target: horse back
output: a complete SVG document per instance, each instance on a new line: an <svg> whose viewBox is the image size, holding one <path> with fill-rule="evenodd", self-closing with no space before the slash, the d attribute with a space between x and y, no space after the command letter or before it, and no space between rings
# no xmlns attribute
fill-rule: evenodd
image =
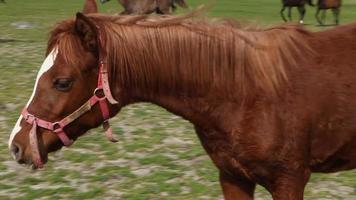
<svg viewBox="0 0 356 200"><path fill-rule="evenodd" d="M309 0L283 0L282 2L284 6L293 7L298 6L302 6L306 4Z"/></svg>

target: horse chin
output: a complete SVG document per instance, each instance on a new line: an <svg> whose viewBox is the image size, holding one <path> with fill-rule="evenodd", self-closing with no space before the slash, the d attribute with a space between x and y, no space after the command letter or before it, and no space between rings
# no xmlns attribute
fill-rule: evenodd
<svg viewBox="0 0 356 200"><path fill-rule="evenodd" d="M33 162L32 159L30 164L28 164L32 170L35 170L43 168L45 164L46 164L48 160L48 156L47 155L45 156L41 156L41 164L39 164L35 162Z"/></svg>
<svg viewBox="0 0 356 200"><path fill-rule="evenodd" d="M29 168L33 170L37 170L38 169L43 168L43 166L47 163L48 159L48 155L47 153L45 154L41 153L41 157L40 161L35 162L32 156L19 162L19 164L23 164L21 165L26 166Z"/></svg>
<svg viewBox="0 0 356 200"><path fill-rule="evenodd" d="M30 166L31 169L35 170L43 168L44 166L48 161L48 157L50 153L55 152L60 150L64 147L60 141L57 141L52 145L44 150L45 149L41 149L40 155L41 153L41 159L38 161L34 161L32 156L31 159L29 159L27 163L24 163L29 166Z"/></svg>

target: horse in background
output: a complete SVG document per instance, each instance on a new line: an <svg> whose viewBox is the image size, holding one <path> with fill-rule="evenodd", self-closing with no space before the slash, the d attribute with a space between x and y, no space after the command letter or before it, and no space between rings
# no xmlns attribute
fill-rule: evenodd
<svg viewBox="0 0 356 200"><path fill-rule="evenodd" d="M98 7L96 1L97 0L85 0L84 6L82 12L85 14L93 13L97 13L98 11Z"/></svg>
<svg viewBox="0 0 356 200"><path fill-rule="evenodd" d="M0 0L1 3L6 3L5 0Z"/></svg>
<svg viewBox="0 0 356 200"><path fill-rule="evenodd" d="M325 24L326 12L329 8L330 9L332 10L336 26L337 25L339 24L339 20L340 10L342 4L341 0L318 0L317 7L317 11L315 16L317 20L320 25L324 25ZM322 15L320 19L320 11L322 11Z"/></svg>
<svg viewBox="0 0 356 200"><path fill-rule="evenodd" d="M285 9L288 8L288 17L289 21L292 21L292 14L291 10L293 7L297 7L298 10L300 15L299 23L302 24L304 23L304 17L306 12L305 5L305 4L309 4L310 6L314 6L314 3L313 5L312 0L282 0L282 4L283 4L282 8L280 12L282 19L286 22L288 21L285 16L284 13Z"/></svg>
<svg viewBox="0 0 356 200"><path fill-rule="evenodd" d="M119 3L123 6L124 10L124 11L119 14L149 14L153 13L162 14L171 14L172 11L175 11L177 7L176 4L183 8L188 8L188 6L185 1L186 0L118 0ZM111 0L101 0L101 3L105 3Z"/></svg>

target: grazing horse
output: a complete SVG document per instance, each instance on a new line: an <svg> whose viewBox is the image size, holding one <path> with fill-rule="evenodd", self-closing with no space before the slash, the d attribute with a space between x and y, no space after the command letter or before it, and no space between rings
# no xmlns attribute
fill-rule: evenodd
<svg viewBox="0 0 356 200"><path fill-rule="evenodd" d="M98 7L96 1L97 0L85 0L84 6L83 9L83 13L86 14L93 13L97 13L98 11Z"/></svg>
<svg viewBox="0 0 356 200"><path fill-rule="evenodd" d="M342 2L341 4L341 0L318 0L317 7L317 11L315 16L317 20L320 25L324 25L325 24L325 20L326 10L331 9L333 13L336 26L337 24L338 26L339 22L340 9ZM320 11L322 11L322 18L320 18L319 13L320 15Z"/></svg>
<svg viewBox="0 0 356 200"><path fill-rule="evenodd" d="M124 11L120 14L149 14L153 13L162 14L169 14L176 9L176 4L183 8L188 8L187 4L186 4L185 0L118 0L119 3L124 7ZM111 0L101 0L101 3L105 3Z"/></svg>
<svg viewBox="0 0 356 200"><path fill-rule="evenodd" d="M108 122L109 118L115 116L125 106L140 102L150 102L158 105L194 124L196 132L204 148L220 172L220 182L226 200L253 199L256 184L262 185L270 192L275 200L302 200L305 186L312 172L332 172L356 168L356 64L355 60L356 50L356 23L320 32L310 32L299 26L287 25L264 29L243 28L233 25L238 23L203 20L194 18L195 12L186 15L176 16L114 16L94 14L85 15L78 13L75 19L66 20L58 24L50 34L47 50L47 57L39 70L32 95L22 112L10 136L9 143L10 152L17 162L40 168L47 162L49 153L70 145L89 130L103 124L109 139L115 141Z"/></svg>
<svg viewBox="0 0 356 200"><path fill-rule="evenodd" d="M287 7L288 9L288 15L289 21L292 21L292 15L291 11L292 7L297 7L300 15L300 18L299 23L302 24L304 23L304 17L306 12L305 5L307 2L310 6L314 6L312 2L312 0L282 0L282 4L283 4L282 8L280 12L282 18L286 23L287 21L287 20L285 16L284 17L284 12Z"/></svg>

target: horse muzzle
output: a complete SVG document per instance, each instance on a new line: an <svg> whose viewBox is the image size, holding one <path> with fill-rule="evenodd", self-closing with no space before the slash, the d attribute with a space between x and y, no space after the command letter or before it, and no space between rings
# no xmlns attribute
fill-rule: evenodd
<svg viewBox="0 0 356 200"><path fill-rule="evenodd" d="M12 143L10 147L10 153L14 160L19 164L31 166L33 170L34 169L43 168L44 164L47 162L48 158L46 154L40 153L40 159L33 158L33 156L29 153L26 152L26 148L25 148L20 145L16 143Z"/></svg>

